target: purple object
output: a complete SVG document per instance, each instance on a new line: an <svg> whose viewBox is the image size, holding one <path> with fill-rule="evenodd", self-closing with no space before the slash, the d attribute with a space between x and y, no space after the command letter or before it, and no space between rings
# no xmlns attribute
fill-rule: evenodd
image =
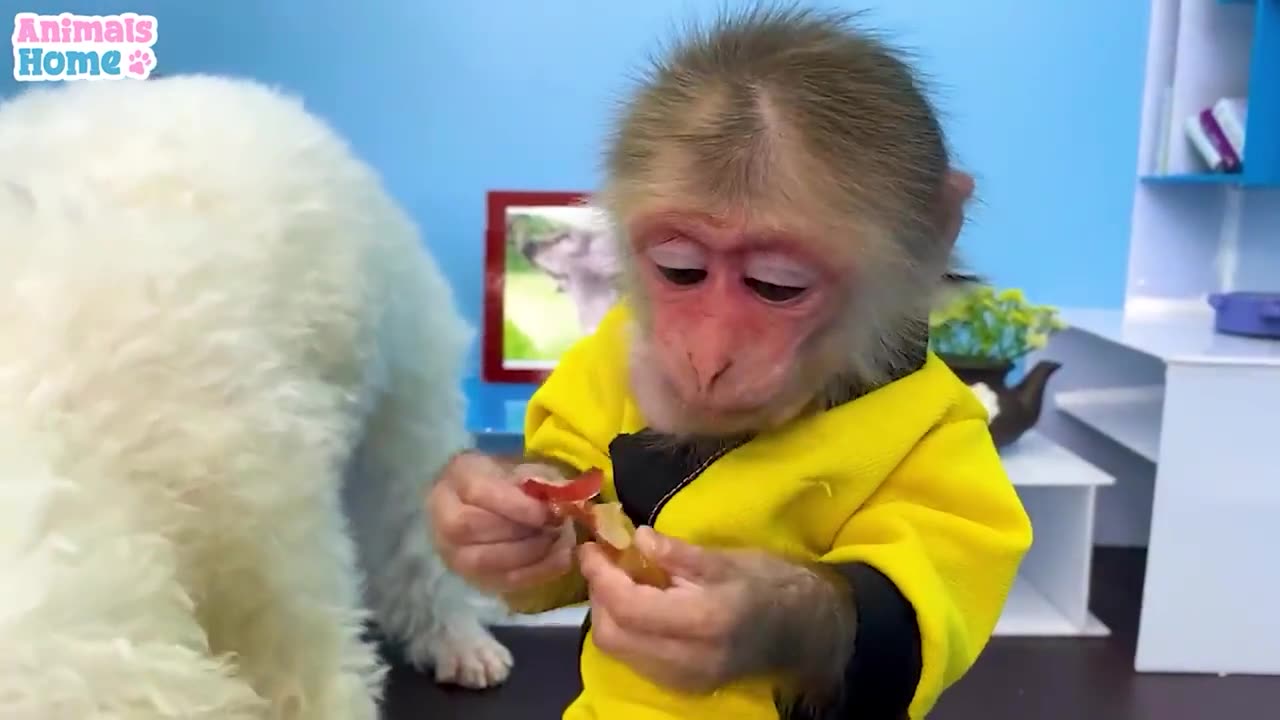
<svg viewBox="0 0 1280 720"><path fill-rule="evenodd" d="M1280 293L1252 292L1212 293L1208 298L1209 304L1216 310L1215 328L1218 333L1276 339L1280 339Z"/></svg>

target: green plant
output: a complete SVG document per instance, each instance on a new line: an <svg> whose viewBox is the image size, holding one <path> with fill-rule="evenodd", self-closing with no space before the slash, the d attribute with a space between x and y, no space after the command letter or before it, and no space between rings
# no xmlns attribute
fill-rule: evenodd
<svg viewBox="0 0 1280 720"><path fill-rule="evenodd" d="M503 354L505 359L527 360L542 359L537 345L508 318L503 322Z"/></svg>
<svg viewBox="0 0 1280 720"><path fill-rule="evenodd" d="M939 355L980 359L999 362L1013 361L1031 351L1045 346L1050 335L1066 327L1055 308L1045 305L1034 305L1026 301L1021 290L1015 289L996 290L990 286L978 285L955 296L930 316L930 346Z"/></svg>

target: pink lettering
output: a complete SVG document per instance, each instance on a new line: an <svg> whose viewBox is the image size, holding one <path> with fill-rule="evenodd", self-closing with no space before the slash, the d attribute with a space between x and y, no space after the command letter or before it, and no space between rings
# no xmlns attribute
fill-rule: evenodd
<svg viewBox="0 0 1280 720"><path fill-rule="evenodd" d="M35 20L35 16L20 16L16 18L17 26L14 43L34 43L39 41L39 37L36 31Z"/></svg>
<svg viewBox="0 0 1280 720"><path fill-rule="evenodd" d="M118 20L112 19L108 19L103 23L104 29L104 35L107 41L113 43L120 43L125 41L127 36L124 25Z"/></svg>
<svg viewBox="0 0 1280 720"><path fill-rule="evenodd" d="M155 21L147 17L143 17L138 19L134 25L134 37L132 42L143 44L149 44L153 42L155 37Z"/></svg>
<svg viewBox="0 0 1280 720"><path fill-rule="evenodd" d="M40 42L45 43L59 43L61 34L61 25L59 21L55 20L42 20L40 23Z"/></svg>
<svg viewBox="0 0 1280 720"><path fill-rule="evenodd" d="M81 20L74 21L74 42L80 43L89 42L99 43L103 42L103 29L100 23Z"/></svg>

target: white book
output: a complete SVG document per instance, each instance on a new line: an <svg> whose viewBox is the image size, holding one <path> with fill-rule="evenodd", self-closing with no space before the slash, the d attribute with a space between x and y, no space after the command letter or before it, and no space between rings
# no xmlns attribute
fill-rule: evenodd
<svg viewBox="0 0 1280 720"><path fill-rule="evenodd" d="M1247 100L1243 98L1222 98L1215 103L1211 110L1213 116L1222 130L1223 134L1239 157L1244 158L1245 136L1245 131L1247 116Z"/></svg>
<svg viewBox="0 0 1280 720"><path fill-rule="evenodd" d="M1160 93L1157 143L1156 156L1156 174L1164 176L1168 171L1169 150L1173 134L1173 111L1172 107L1173 95L1172 86L1166 86Z"/></svg>
<svg viewBox="0 0 1280 720"><path fill-rule="evenodd" d="M1218 171L1223 168L1223 159L1201 126L1199 120L1199 113L1187 117L1184 122L1184 129L1187 136L1211 170Z"/></svg>

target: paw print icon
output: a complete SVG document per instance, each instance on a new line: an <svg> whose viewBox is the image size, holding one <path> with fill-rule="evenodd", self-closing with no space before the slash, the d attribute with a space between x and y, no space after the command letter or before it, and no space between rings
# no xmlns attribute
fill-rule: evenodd
<svg viewBox="0 0 1280 720"><path fill-rule="evenodd" d="M129 74L138 78L144 78L148 76L150 69L154 64L154 58L150 51L141 49L132 52L128 57L128 64L127 69Z"/></svg>

